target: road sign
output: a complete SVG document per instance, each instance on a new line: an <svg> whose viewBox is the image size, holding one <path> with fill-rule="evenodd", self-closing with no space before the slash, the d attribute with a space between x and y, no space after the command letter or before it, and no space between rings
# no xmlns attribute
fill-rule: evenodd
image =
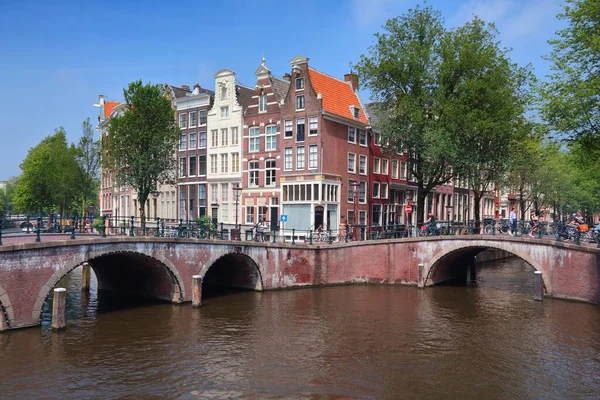
<svg viewBox="0 0 600 400"><path fill-rule="evenodd" d="M411 213L412 211L412 206L410 205L406 205L405 208L405 212L407 213Z"/></svg>
<svg viewBox="0 0 600 400"><path fill-rule="evenodd" d="M280 217L280 222L283 222L284 223L288 221L288 216L285 214L281 214Z"/></svg>

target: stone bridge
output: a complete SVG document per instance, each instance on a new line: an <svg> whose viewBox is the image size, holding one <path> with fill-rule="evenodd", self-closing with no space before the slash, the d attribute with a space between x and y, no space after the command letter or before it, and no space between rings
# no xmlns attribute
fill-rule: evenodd
<svg viewBox="0 0 600 400"><path fill-rule="evenodd" d="M43 302L60 279L85 262L89 263L97 276L99 289L121 291L177 303L191 301L192 275L202 275L204 284L218 284L254 290L265 290L325 285L360 283L373 283L417 285L419 280L418 265L423 264L422 284L429 286L452 279L466 279L468 267L474 256L486 249L500 249L521 258L534 269L542 272L545 296L600 303L600 249L547 240L491 236L444 236L315 245L282 243L264 243L145 237L112 237L9 245L0 247L0 330L39 325Z"/></svg>

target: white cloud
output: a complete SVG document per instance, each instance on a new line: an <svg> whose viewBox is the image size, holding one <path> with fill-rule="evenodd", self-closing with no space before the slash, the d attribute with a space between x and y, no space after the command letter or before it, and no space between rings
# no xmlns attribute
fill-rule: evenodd
<svg viewBox="0 0 600 400"><path fill-rule="evenodd" d="M399 6L406 4L407 0L352 0L352 11L357 22L361 27L369 26L375 23L382 22L397 11Z"/></svg>
<svg viewBox="0 0 600 400"><path fill-rule="evenodd" d="M461 6L456 14L449 18L448 23L452 27L461 25L472 19L473 15L475 15L487 22L496 22L502 19L511 12L515 5L515 0L468 0Z"/></svg>

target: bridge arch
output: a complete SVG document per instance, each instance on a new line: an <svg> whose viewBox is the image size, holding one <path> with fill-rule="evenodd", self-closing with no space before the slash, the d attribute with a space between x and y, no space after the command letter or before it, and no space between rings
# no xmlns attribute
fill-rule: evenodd
<svg viewBox="0 0 600 400"><path fill-rule="evenodd" d="M0 331L4 329L8 329L11 325L11 321L13 321L14 317L12 304L8 295L8 294L0 284Z"/></svg>
<svg viewBox="0 0 600 400"><path fill-rule="evenodd" d="M94 253L86 261L75 260L58 268L41 288L35 301L32 316L32 322L36 323L40 320L43 303L58 282L75 269L88 262L97 276L100 290L104 288L122 291L128 291L126 285L134 283L137 293L176 303L181 303L185 297L185 288L179 272L169 260L162 259L139 252L126 250L115 251ZM129 261L133 263L123 269L108 271L107 264L116 259ZM144 293L141 289L148 289L155 292ZM152 282L152 279L158 279L160 282ZM119 279L123 279L123 283L119 283ZM151 285L156 285L153 289Z"/></svg>
<svg viewBox="0 0 600 400"><path fill-rule="evenodd" d="M243 253L235 252L228 252L214 259L209 259L202 267L200 274L203 278L203 284L211 283L251 290L262 291L264 286L263 280L259 265L249 256Z"/></svg>
<svg viewBox="0 0 600 400"><path fill-rule="evenodd" d="M444 261L451 262L464 257L473 257L485 250L502 250L524 261L531 266L534 270L542 272L542 281L547 294L551 294L552 290L549 277L549 271L527 252L519 251L512 242L494 241L491 240L487 241L482 240L474 243L454 243L450 246L445 246L431 258L429 262L425 263L424 280L426 286L434 285L433 277L437 269L441 267Z"/></svg>

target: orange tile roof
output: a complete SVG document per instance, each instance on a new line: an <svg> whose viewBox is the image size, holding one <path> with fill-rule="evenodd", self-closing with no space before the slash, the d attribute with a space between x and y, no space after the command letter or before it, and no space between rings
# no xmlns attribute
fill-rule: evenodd
<svg viewBox="0 0 600 400"><path fill-rule="evenodd" d="M104 118L107 119L114 109L116 107L120 104L120 102L114 101L105 101L104 104Z"/></svg>
<svg viewBox="0 0 600 400"><path fill-rule="evenodd" d="M349 83L332 77L310 68L309 69L309 75L311 83L317 94L320 93L323 99L323 107L324 111L352 120L359 121L353 117L351 106L357 106L360 110L360 122L367 124L368 122L363 109L357 95L353 91Z"/></svg>

